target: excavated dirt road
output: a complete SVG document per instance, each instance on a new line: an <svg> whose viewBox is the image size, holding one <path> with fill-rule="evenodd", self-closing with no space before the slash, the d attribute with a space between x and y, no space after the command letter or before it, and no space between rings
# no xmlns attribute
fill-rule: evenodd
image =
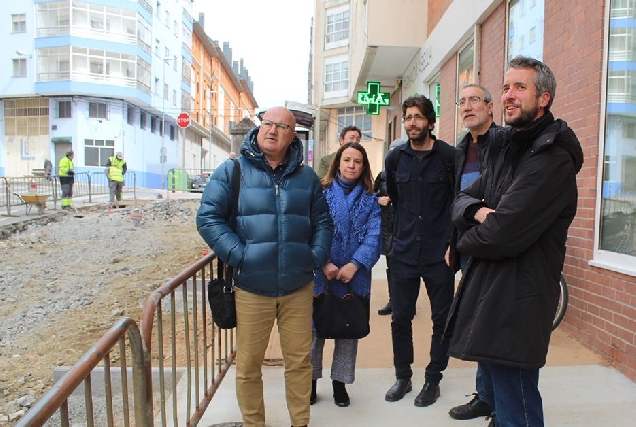
<svg viewBox="0 0 636 427"><path fill-rule="evenodd" d="M45 225L30 225L23 231L0 242L0 425L12 424L38 398L52 386L53 369L57 366L71 366L122 316L129 316L138 322L146 299L152 291L201 257L207 246L196 231L195 218L199 200L157 200L140 205L134 216L131 209L122 209L109 213L102 205L54 216L58 219Z"/></svg>

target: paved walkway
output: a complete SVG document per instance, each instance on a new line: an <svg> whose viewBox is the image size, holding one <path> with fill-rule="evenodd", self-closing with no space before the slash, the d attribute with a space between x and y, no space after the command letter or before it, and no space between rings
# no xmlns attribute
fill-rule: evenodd
<svg viewBox="0 0 636 427"><path fill-rule="evenodd" d="M339 409L333 402L329 369L324 370L323 379L318 381L318 402L311 407L311 426L429 426L454 427L487 426L488 422L483 418L467 421L455 421L448 416L448 410L455 405L467 402L471 398L466 396L474 391L475 364L451 359L441 384L441 396L435 404L427 408L414 407L413 401L423 384L424 368L428 362L428 352L431 328L430 311L425 293L418 300L417 315L414 321L416 358L414 365L414 390L399 402L391 403L384 401L384 394L394 382L390 336L390 320L388 316L377 316L377 309L384 305L387 297L384 256L374 269L374 278L372 298L371 335L360 341L355 383L347 387L351 398L351 406ZM575 426L579 427L636 425L636 384L614 369L605 365L599 357L562 332L558 330L553 332L547 366L541 371L540 387L543 395L546 426ZM263 370L267 427L281 427L290 425L284 394L284 368L280 366L280 351L277 334L275 330L266 355L269 364ZM235 369L232 368L213 399L199 425L207 427L242 421L235 394ZM325 367L329 366L331 359L332 341L328 340L325 349Z"/></svg>

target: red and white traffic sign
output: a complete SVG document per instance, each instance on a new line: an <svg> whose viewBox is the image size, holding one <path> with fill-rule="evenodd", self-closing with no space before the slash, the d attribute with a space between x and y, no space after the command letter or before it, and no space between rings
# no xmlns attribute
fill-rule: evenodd
<svg viewBox="0 0 636 427"><path fill-rule="evenodd" d="M183 112L178 115L177 120L177 125L181 128L185 128L189 127L191 123L191 119L189 114L187 112Z"/></svg>

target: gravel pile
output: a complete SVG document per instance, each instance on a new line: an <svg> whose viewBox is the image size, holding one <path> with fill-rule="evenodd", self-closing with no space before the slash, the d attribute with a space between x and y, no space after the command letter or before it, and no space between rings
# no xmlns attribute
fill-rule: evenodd
<svg viewBox="0 0 636 427"><path fill-rule="evenodd" d="M189 264L192 253L201 255L202 241L196 231L194 221L198 200L157 200L146 205L109 212L102 206L88 207L78 211L51 214L46 220L10 226L0 232L0 305L0 424L13 423L50 387L53 367L59 365L72 365L96 341L92 336L72 350L56 347L56 333L67 329L91 332L100 336L122 315L129 315L134 310L139 311L149 293ZM184 250L190 254L185 260L178 257ZM64 356L65 352L71 353L70 359ZM48 378L42 377L47 370Z"/></svg>

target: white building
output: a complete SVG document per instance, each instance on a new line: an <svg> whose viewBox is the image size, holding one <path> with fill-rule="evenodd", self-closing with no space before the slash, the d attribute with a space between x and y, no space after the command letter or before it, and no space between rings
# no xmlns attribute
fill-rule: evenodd
<svg viewBox="0 0 636 427"><path fill-rule="evenodd" d="M1 97L0 106L0 176L18 176L30 174L32 169L43 167L45 159L51 159L55 168L66 152L73 148L76 171L102 171L107 158L122 150L128 162L129 171L135 171L138 187L162 188L162 179L172 167L196 167L196 161L183 156L186 146L196 139L192 130L180 133L175 118L184 110L189 111L192 103L191 84L192 0L149 2L145 0L93 1L56 1L34 0L26 1L4 2L0 30L7 47L0 54L0 61L9 72L0 74Z"/></svg>

